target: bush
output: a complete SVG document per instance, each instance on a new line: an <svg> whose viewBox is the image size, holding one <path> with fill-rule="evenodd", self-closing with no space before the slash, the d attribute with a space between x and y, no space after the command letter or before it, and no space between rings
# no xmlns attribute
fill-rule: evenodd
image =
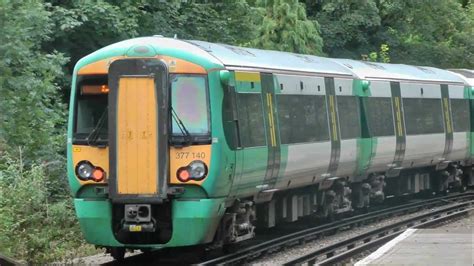
<svg viewBox="0 0 474 266"><path fill-rule="evenodd" d="M46 165L33 164L25 169L22 157L14 158L5 153L0 163L0 252L30 264L43 264L49 262L60 261L64 262L70 259L90 254L97 253L92 246L85 243L78 225L70 198L63 194L51 195L50 177L46 175Z"/></svg>

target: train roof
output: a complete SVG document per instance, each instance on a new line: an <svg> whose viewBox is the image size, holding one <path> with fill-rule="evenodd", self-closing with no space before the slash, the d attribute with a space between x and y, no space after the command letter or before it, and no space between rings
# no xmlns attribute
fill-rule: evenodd
<svg viewBox="0 0 474 266"><path fill-rule="evenodd" d="M346 67L340 65L327 58L309 55L305 55L278 51L239 47L223 44L219 44L193 40L189 42L209 53L219 60L226 68L233 69L250 70L257 69L262 71L269 70L273 72L301 72L311 74L328 74L338 76L343 76L356 77L352 71Z"/></svg>
<svg viewBox="0 0 474 266"><path fill-rule="evenodd" d="M157 53L161 53L168 49L184 51L189 54L206 60L211 68L220 65L233 70L247 70L270 71L274 73L281 73L340 76L363 79L404 80L412 81L460 84L474 86L474 70L461 69L449 71L430 67L413 66L401 64L389 64L343 59L335 59L277 51L240 47L195 40L183 40L163 37L158 36L143 37L126 40L107 46L85 57L78 62L77 66L85 65L98 59L112 56L125 55L133 47L139 45L151 45Z"/></svg>
<svg viewBox="0 0 474 266"><path fill-rule="evenodd" d="M184 40L164 37L159 35L154 36L133 38L112 44L108 46L104 47L85 57L78 62L79 66L87 64L99 58L114 56L126 55L132 47L143 45L151 45L156 53L162 53L166 51L179 50L195 57L199 57L206 60L212 65L222 65L228 69L239 70L247 70L270 71L274 73L298 73L312 75L320 75L343 76L353 78L357 78L351 70L332 61L328 58L277 51L240 47L194 40Z"/></svg>
<svg viewBox="0 0 474 266"><path fill-rule="evenodd" d="M331 59L334 61L349 68L353 71L360 77L364 79L389 80L401 80L423 82L429 82L459 84L465 85L465 81L457 75L449 71L431 67L414 66L402 64L395 64L379 63L346 59Z"/></svg>
<svg viewBox="0 0 474 266"><path fill-rule="evenodd" d="M468 85L474 87L474 70L466 69L450 69L450 71L460 76L466 81Z"/></svg>

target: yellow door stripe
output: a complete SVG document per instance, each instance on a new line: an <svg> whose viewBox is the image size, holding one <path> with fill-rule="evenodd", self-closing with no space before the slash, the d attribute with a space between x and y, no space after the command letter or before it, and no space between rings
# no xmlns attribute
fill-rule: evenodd
<svg viewBox="0 0 474 266"><path fill-rule="evenodd" d="M268 117L268 118L270 130L270 136L272 148L276 146L276 135L274 121L273 106L272 102L272 98L271 93L268 93L266 94L267 98Z"/></svg>
<svg viewBox="0 0 474 266"><path fill-rule="evenodd" d="M443 104L445 115L445 121L448 135L450 133L452 133L452 128L450 116L449 109L449 100L446 96L444 99L443 97Z"/></svg>
<svg viewBox="0 0 474 266"><path fill-rule="evenodd" d="M338 136L336 120L336 113L335 106L334 95L329 95L329 101L331 116L331 122L333 130L333 141L337 141L338 140Z"/></svg>
<svg viewBox="0 0 474 266"><path fill-rule="evenodd" d="M396 114L397 126L398 136L403 136L402 122L401 117L400 97L393 97L395 98Z"/></svg>

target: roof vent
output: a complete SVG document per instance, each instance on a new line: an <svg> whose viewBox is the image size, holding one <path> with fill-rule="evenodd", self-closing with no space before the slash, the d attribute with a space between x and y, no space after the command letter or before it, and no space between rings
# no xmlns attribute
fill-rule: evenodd
<svg viewBox="0 0 474 266"><path fill-rule="evenodd" d="M304 62L311 63L317 63L316 60L315 60L312 58L308 56L304 55L296 54L291 54L298 58L304 61Z"/></svg>
<svg viewBox="0 0 474 266"><path fill-rule="evenodd" d="M428 74L435 74L435 72L429 69L419 66L416 66L414 67Z"/></svg>
<svg viewBox="0 0 474 266"><path fill-rule="evenodd" d="M353 69L353 66L347 63L343 63L343 65L351 69Z"/></svg>
<svg viewBox="0 0 474 266"><path fill-rule="evenodd" d="M370 62L365 61L361 61L365 64L371 67L372 68L381 70L385 70L385 69L382 65Z"/></svg>
<svg viewBox="0 0 474 266"><path fill-rule="evenodd" d="M255 55L246 49L238 47L222 44L220 45L230 50L239 55L250 56L256 57L255 56Z"/></svg>
<svg viewBox="0 0 474 266"><path fill-rule="evenodd" d="M200 48L205 51L210 53L213 52L213 51L210 45L208 44L209 45L204 45L205 43L202 44L198 42L192 41L185 41L192 44Z"/></svg>

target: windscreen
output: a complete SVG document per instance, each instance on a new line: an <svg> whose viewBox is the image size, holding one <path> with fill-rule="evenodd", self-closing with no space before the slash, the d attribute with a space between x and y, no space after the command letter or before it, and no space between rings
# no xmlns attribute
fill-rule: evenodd
<svg viewBox="0 0 474 266"><path fill-rule="evenodd" d="M204 76L190 75L174 75L171 80L171 97L172 107L177 116L178 119L173 119L172 124L172 134L175 136L182 136L186 134L181 128L180 130L179 120L181 120L183 126L184 126L191 136L197 137L202 136L209 136L210 132L209 123L209 118L206 79Z"/></svg>
<svg viewBox="0 0 474 266"><path fill-rule="evenodd" d="M75 115L74 138L74 142L84 142L89 143L91 140L95 142L106 141L107 139L107 116L108 94L109 90L107 84L107 79L104 77L96 77L92 78L86 78L79 82L76 97L76 110Z"/></svg>

